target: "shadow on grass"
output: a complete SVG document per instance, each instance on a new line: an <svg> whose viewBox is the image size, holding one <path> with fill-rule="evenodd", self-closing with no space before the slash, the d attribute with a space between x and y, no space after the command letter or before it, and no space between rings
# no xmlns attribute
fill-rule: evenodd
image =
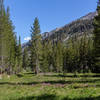
<svg viewBox="0 0 100 100"><path fill-rule="evenodd" d="M85 97L81 98L83 97L79 98L69 99L70 98L66 97L63 99L61 100L100 100L100 96L96 97Z"/></svg>
<svg viewBox="0 0 100 100"><path fill-rule="evenodd" d="M49 76L47 72L45 75L43 74L45 73L41 73L39 74L44 76L47 77L74 77L72 78L77 77L100 77L100 74L95 74L97 73L91 74L86 73L88 74L79 74L81 75L77 74L79 75L69 74L64 75L62 74L57 74L59 75L51 74ZM23 73L26 75L34 75L34 76L36 75L32 72L28 73ZM18 77L23 77L23 75L21 74L17 74Z"/></svg>
<svg viewBox="0 0 100 100"><path fill-rule="evenodd" d="M100 79L82 79L78 80L71 80L65 81L67 80L61 80L49 81L44 81L44 83L57 84L67 84L80 83L94 83L100 81Z"/></svg>
<svg viewBox="0 0 100 100"><path fill-rule="evenodd" d="M43 94L45 95L38 96L34 96L22 97L14 100L99 100L100 100L100 96L96 97L85 97L81 98L83 97L79 98L75 98L71 99L67 97L65 97L61 99L59 98L60 97L55 95Z"/></svg>
<svg viewBox="0 0 100 100"><path fill-rule="evenodd" d="M64 77L75 78L80 78L78 77L82 78L81 77L85 78L92 77L99 77L100 79L100 74L89 74L91 75L87 74L75 75L74 74L70 75L66 75L60 74L57 75L53 74L48 75L48 72L46 76L46 73L45 76L42 72L41 75L43 75L45 77L59 77L66 78ZM35 76L35 74L31 72L30 73L18 74L17 75L18 78L24 77L24 75L30 75Z"/></svg>
<svg viewBox="0 0 100 100"><path fill-rule="evenodd" d="M24 75L30 75L35 76L35 74L30 72L31 73L25 73L21 74L20 72L20 74L16 74L16 75L18 78L25 77Z"/></svg>
<svg viewBox="0 0 100 100"><path fill-rule="evenodd" d="M30 75L35 75L35 73L31 72L29 73L25 73L23 74Z"/></svg>
<svg viewBox="0 0 100 100"><path fill-rule="evenodd" d="M56 96L55 95L51 95L46 94L39 96L33 96L23 97L15 100L58 100Z"/></svg>
<svg viewBox="0 0 100 100"><path fill-rule="evenodd" d="M73 78L78 77L100 77L100 74L90 75L83 75L85 74L81 75L73 75L75 74L71 75L64 75L58 74L60 75L43 75L46 77L69 77Z"/></svg>
<svg viewBox="0 0 100 100"><path fill-rule="evenodd" d="M25 75L19 74L15 75L20 78L24 76Z"/></svg>
<svg viewBox="0 0 100 100"><path fill-rule="evenodd" d="M28 82L30 83L18 82L15 83L11 82L0 82L0 85L35 85L40 83L38 82Z"/></svg>
<svg viewBox="0 0 100 100"><path fill-rule="evenodd" d="M79 80L67 80L69 81L63 80L58 80L50 81L36 82L0 82L0 85L31 85L44 84L44 83L47 84L54 85L59 84L63 85L77 83L84 83L82 84L89 83L93 83L100 82L100 79L81 79ZM94 87L100 87L100 85L94 85ZM91 85L90 87L92 87ZM88 87L88 86L87 85L87 87Z"/></svg>

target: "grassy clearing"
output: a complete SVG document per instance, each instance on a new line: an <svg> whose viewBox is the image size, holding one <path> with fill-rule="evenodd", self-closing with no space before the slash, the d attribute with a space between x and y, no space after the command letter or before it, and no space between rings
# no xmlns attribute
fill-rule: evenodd
<svg viewBox="0 0 100 100"><path fill-rule="evenodd" d="M74 75L72 74L67 74L63 77L64 76L56 74L46 75L40 75L36 76L32 73L23 73L25 74L20 74L16 76L14 75L9 78L7 75L3 75L3 77L0 81L0 100L100 100L100 74L88 74L82 75L84 74L78 74L78 77L74 77Z"/></svg>

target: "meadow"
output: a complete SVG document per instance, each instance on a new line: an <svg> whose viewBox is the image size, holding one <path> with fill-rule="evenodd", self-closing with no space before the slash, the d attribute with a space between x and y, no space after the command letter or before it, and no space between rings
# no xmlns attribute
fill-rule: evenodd
<svg viewBox="0 0 100 100"><path fill-rule="evenodd" d="M90 73L86 74L79 74L75 75L71 73L66 73L65 75L53 73L49 73L44 75L43 74L37 75L32 74L34 73L21 73L23 74L13 75L9 77L8 75L2 75L2 79L0 79L0 100L100 100L100 74L94 74Z"/></svg>

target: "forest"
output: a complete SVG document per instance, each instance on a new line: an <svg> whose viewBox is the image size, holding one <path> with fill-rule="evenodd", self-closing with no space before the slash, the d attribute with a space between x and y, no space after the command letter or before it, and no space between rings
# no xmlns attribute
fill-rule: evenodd
<svg viewBox="0 0 100 100"><path fill-rule="evenodd" d="M36 17L34 20L33 24L30 28L31 36L31 40L29 41L29 45L26 47L22 48L21 37L17 37L15 30L15 26L14 26L10 16L10 8L5 9L4 2L4 0L0 0L0 96L1 100L100 100L100 0L98 0L97 11L98 15L94 18L92 23L93 25L93 31L91 37L87 31L82 33L80 36L76 34L72 36L66 41L64 41L65 35L66 31L62 30L58 32L55 33L53 37L47 36L49 37L44 38L41 32L39 21L40 20ZM4 90L7 91L7 87L8 89L12 95L7 92L5 93L8 98L6 98L4 94ZM83 93L82 97L78 98L79 95L75 92L82 93ZM65 95L66 90L68 92L67 97L66 97L62 99ZM58 95L63 95L61 96L55 96L54 93ZM29 97L24 97L26 93ZM12 88L13 92L8 88ZM73 92L74 96L71 97L71 96ZM34 89L30 87L31 86L35 87L34 88ZM82 31L85 28L81 28ZM81 90L82 88L86 90ZM43 92L38 92L41 90ZM94 91L93 93L90 91ZM31 94L35 94L34 96ZM30 92L31 96L29 94ZM18 99L17 97L18 94Z"/></svg>

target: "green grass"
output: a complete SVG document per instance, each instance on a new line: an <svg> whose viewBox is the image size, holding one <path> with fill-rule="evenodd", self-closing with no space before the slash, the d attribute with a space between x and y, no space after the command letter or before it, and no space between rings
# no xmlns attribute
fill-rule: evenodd
<svg viewBox="0 0 100 100"><path fill-rule="evenodd" d="M32 73L23 73L25 74L20 74L16 76L14 75L9 78L5 75L1 76L3 77L0 81L0 100L100 100L100 74L88 74L82 75L84 74L78 74L77 78L76 76L75 78L74 75L69 73L70 74L67 74L63 77L62 75L54 74L56 73L49 75L40 75L36 76Z"/></svg>

